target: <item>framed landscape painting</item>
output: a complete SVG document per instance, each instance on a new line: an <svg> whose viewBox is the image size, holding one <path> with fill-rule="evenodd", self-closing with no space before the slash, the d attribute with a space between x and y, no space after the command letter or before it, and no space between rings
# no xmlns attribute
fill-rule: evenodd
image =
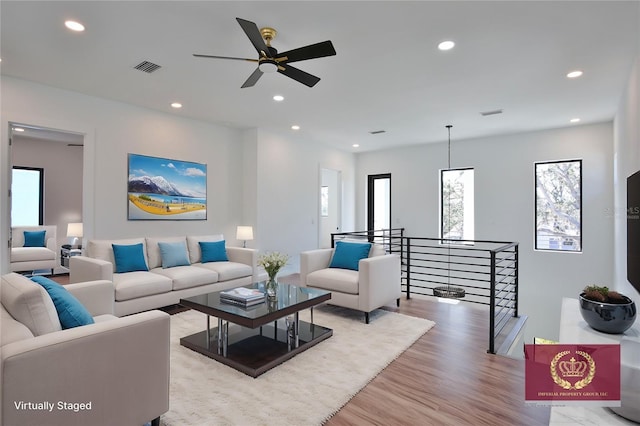
<svg viewBox="0 0 640 426"><path fill-rule="evenodd" d="M206 164L139 155L129 153L128 158L128 189L127 193L128 213L128 220L207 220L207 204L206 193L207 171Z"/></svg>

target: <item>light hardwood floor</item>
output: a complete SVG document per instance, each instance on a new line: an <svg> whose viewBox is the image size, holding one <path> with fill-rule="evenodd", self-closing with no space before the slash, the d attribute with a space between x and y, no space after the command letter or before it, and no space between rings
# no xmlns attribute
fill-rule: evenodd
<svg viewBox="0 0 640 426"><path fill-rule="evenodd" d="M548 407L535 407L524 405L524 360L487 354L488 342L488 308L465 303L455 305L437 302L435 298L417 297L408 300L403 296L399 308L389 306L384 309L435 321L436 325L383 371L334 416L326 424L331 426L354 425L519 425L525 426L548 425L550 411Z"/></svg>

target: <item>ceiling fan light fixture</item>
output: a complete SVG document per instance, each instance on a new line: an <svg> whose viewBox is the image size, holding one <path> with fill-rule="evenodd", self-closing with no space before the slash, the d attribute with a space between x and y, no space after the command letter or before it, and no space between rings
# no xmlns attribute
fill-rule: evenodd
<svg viewBox="0 0 640 426"><path fill-rule="evenodd" d="M275 60L266 58L261 60L260 59L259 67L260 71L264 73L273 73L277 71L278 70L278 66Z"/></svg>

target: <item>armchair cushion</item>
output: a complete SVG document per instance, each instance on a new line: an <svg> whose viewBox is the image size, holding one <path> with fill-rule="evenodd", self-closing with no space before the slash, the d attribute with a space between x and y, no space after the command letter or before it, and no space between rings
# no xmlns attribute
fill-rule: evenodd
<svg viewBox="0 0 640 426"><path fill-rule="evenodd" d="M115 273L122 273L138 271L149 271L144 256L144 246L141 242L137 244L129 245L124 245L112 244L115 262Z"/></svg>
<svg viewBox="0 0 640 426"><path fill-rule="evenodd" d="M359 267L359 262L360 260L368 257L371 247L371 243L355 243L340 241L338 241L329 267L334 268L348 269L358 271Z"/></svg>
<svg viewBox="0 0 640 426"><path fill-rule="evenodd" d="M312 272L307 275L306 285L310 287L318 288L326 290L358 295L359 291L358 281L359 275L358 271L348 269L332 268L328 268Z"/></svg>
<svg viewBox="0 0 640 426"><path fill-rule="evenodd" d="M40 231L23 231L24 235L24 247L46 247L45 238L46 230L42 230Z"/></svg>
<svg viewBox="0 0 640 426"><path fill-rule="evenodd" d="M93 317L79 301L61 285L47 278L39 276L35 276L30 279L42 286L48 293L55 306L62 329L66 329L95 323Z"/></svg>

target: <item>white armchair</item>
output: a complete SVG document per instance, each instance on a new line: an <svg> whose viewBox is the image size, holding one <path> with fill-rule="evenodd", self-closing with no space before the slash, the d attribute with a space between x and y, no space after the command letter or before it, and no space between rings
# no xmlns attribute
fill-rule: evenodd
<svg viewBox="0 0 640 426"><path fill-rule="evenodd" d="M361 259L358 263L358 270L335 268L330 267L335 249L321 249L302 252L300 258L300 277L301 285L331 291L332 295L331 299L328 303L361 311L365 313L365 322L369 324L369 312L395 301L399 307L401 292L401 276L400 257L395 254L384 254L383 249L378 252L373 245L368 258Z"/></svg>
<svg viewBox="0 0 640 426"><path fill-rule="evenodd" d="M12 227L12 238L10 268L11 272L18 272L31 271L41 269L51 269L52 273L55 267L58 266L58 250L56 236L57 227L53 225L45 226L19 227ZM45 247L24 247L25 240L24 231L41 231L46 230L45 237Z"/></svg>
<svg viewBox="0 0 640 426"><path fill-rule="evenodd" d="M158 311L150 311L122 318L113 317L114 286L110 281L96 281L73 284L65 286L84 306L94 318L95 324L61 330L55 307L44 289L22 275L11 273L1 277L0 327L0 396L0 424L17 426L26 425L141 425L153 419L153 425L159 425L160 416L169 409L169 357L170 319L168 314ZM25 409L21 403L45 402L53 404L51 411L42 409ZM59 404L73 404L73 410Z"/></svg>

